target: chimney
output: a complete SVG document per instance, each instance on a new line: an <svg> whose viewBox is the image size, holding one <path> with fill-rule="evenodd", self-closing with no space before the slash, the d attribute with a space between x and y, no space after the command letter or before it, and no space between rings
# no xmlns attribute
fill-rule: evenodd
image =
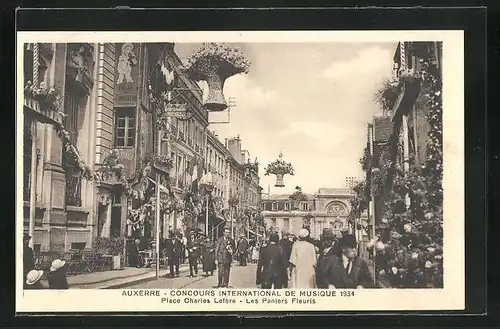
<svg viewBox="0 0 500 329"><path fill-rule="evenodd" d="M228 138L225 138L225 140L224 145L227 150L228 148Z"/></svg>

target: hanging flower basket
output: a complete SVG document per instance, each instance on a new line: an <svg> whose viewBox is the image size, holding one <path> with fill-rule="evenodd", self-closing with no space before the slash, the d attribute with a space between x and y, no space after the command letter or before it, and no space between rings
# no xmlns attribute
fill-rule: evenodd
<svg viewBox="0 0 500 329"><path fill-rule="evenodd" d="M247 74L250 64L246 58L244 53L238 48L232 48L222 43L204 43L201 48L196 51L188 60L183 69L188 76L194 80L199 81L206 81L208 86L208 94L203 106L209 111L222 111L228 108L223 92L224 83L226 79L234 75L242 73Z"/></svg>
<svg viewBox="0 0 500 329"><path fill-rule="evenodd" d="M276 180L275 187L283 187L285 186L283 181L284 175L294 175L294 170L292 164L283 160L282 159L283 156L280 152L279 158L273 162L267 165L265 169L265 174L266 176L271 174L276 175Z"/></svg>

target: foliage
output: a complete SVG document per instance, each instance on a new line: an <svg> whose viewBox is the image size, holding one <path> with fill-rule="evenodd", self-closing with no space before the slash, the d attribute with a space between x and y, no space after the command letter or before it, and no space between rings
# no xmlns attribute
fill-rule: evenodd
<svg viewBox="0 0 500 329"><path fill-rule="evenodd" d="M24 88L24 95L25 95L39 102L42 109L46 109L55 111L59 113L61 96L61 92L53 87L46 87L45 82L41 82L38 86L34 85L31 81L27 81L27 82Z"/></svg>
<svg viewBox="0 0 500 329"><path fill-rule="evenodd" d="M123 253L124 243L124 239L120 237L99 237L94 240L93 245L95 251L99 254L107 254L115 256L119 255Z"/></svg>
<svg viewBox="0 0 500 329"><path fill-rule="evenodd" d="M265 170L265 174L266 176L271 174L278 175L284 175L288 174L290 175L294 175L294 169L291 163L283 161L280 155L280 158L271 163L266 166Z"/></svg>
<svg viewBox="0 0 500 329"><path fill-rule="evenodd" d="M226 78L239 73L247 73L250 66L250 62L246 57L242 50L238 48L233 48L223 43L208 42L210 43L205 43L190 57L184 65L183 69L187 74L189 76L195 80L206 80L210 75L217 74L224 78Z"/></svg>
<svg viewBox="0 0 500 329"><path fill-rule="evenodd" d="M289 196L289 198L292 202L293 206L292 208L294 209L298 209L301 201L307 201L307 195L303 193L302 189L300 186L296 186L295 188L295 192Z"/></svg>
<svg viewBox="0 0 500 329"><path fill-rule="evenodd" d="M392 132L387 145L383 150L379 159L368 160L366 156L359 161L367 173L367 180L354 187L355 195L351 201L352 210L350 214L350 219L358 218L362 211L368 207L370 196L384 200L383 213L378 229L379 235L368 244L372 249L376 242L378 244L375 262L378 277L389 281L393 287L426 287L443 288L443 226L442 155L442 85L440 73L430 53L423 57L420 73L414 74L403 72L396 83L421 81L421 89L416 102L420 109L427 108L427 120L430 128L427 143L427 160L422 167L412 166L408 172L404 172L396 160L399 149L399 135L401 127L401 114L396 113L393 122ZM397 97L396 84L386 82L376 95L376 100L384 110L391 109Z"/></svg>
<svg viewBox="0 0 500 329"><path fill-rule="evenodd" d="M395 102L399 95L401 86L397 80L392 80L386 79L382 81L382 86L375 92L374 97L374 101L379 104L384 112L391 111L393 107Z"/></svg>

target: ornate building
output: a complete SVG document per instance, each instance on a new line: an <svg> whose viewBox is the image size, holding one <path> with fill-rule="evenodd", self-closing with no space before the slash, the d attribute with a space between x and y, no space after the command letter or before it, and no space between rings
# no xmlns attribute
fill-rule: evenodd
<svg viewBox="0 0 500 329"><path fill-rule="evenodd" d="M309 227L312 238L319 238L323 229L328 227L337 232L353 229L348 224L347 217L350 211L350 205L349 200L353 195L353 190L345 188L320 188L317 193L313 194L295 193L291 195L272 195L267 199L261 201L262 212L267 230L276 232L281 236L287 233L297 234L300 229L304 227Z"/></svg>

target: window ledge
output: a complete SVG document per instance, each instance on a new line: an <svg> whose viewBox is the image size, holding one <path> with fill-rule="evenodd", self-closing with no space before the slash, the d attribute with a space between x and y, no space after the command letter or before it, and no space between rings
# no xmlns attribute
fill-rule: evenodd
<svg viewBox="0 0 500 329"><path fill-rule="evenodd" d="M88 208L75 206L66 206L66 210L68 211L79 212L87 213L87 214L91 211Z"/></svg>

